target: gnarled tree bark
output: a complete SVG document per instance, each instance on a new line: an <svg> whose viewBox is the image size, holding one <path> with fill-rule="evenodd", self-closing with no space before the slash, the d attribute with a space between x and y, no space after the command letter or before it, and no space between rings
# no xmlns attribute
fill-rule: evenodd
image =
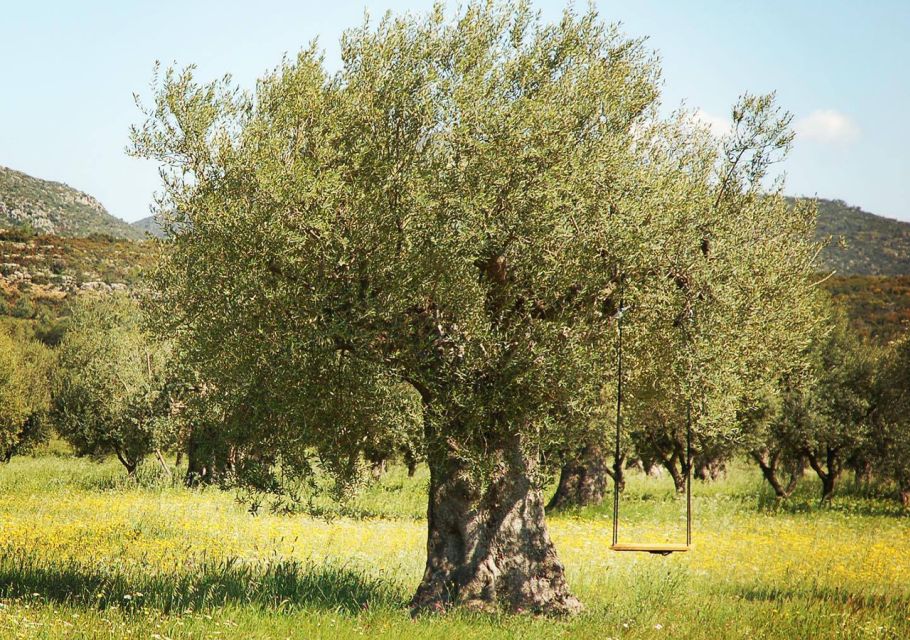
<svg viewBox="0 0 910 640"><path fill-rule="evenodd" d="M556 491L547 505L547 509L555 509L573 507L592 506L601 504L607 492L607 476L616 480L616 471L610 470L602 448L599 444L588 443L566 461L561 468L560 477ZM622 459L618 466L620 491L624 486L624 479L622 469Z"/></svg>
<svg viewBox="0 0 910 640"><path fill-rule="evenodd" d="M660 455L659 459L661 464L669 473L673 481L676 493L680 495L685 494L686 488L686 479L688 471L684 455L679 450L676 446L671 456Z"/></svg>
<svg viewBox="0 0 910 640"><path fill-rule="evenodd" d="M472 477L466 465L441 444L427 454L430 473L427 556L425 572L411 603L413 612L442 611L456 605L479 609L501 609L550 614L568 614L580 610L581 604L569 591L563 568L547 530L541 493L532 480L535 462L525 456L516 438L495 453L495 470L481 485Z"/></svg>

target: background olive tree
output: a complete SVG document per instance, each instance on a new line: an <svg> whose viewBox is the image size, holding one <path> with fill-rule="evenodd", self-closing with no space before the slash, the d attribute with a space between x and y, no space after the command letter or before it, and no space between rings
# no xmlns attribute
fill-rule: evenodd
<svg viewBox="0 0 910 640"><path fill-rule="evenodd" d="M663 196L688 204L665 218L666 226L656 230L650 269L635 275L626 294L625 351L627 454L639 459L645 467L665 466L680 493L684 490L687 460L686 423L690 413L696 426L692 460L696 477L711 478L721 470L727 458L742 450L748 426L739 419L760 404L766 382L799 368L811 330L823 321L812 311L816 290L811 278L816 250L806 241L812 234L815 214L811 204L792 211L782 197L782 182L767 184L771 167L787 153L793 138L789 126L792 117L774 104L773 96L746 95L732 108L730 133L721 141L719 155L707 154L700 169L698 188L681 181L682 190L674 195L668 182L662 183ZM554 504L582 504L603 493L587 491L597 470L608 468L603 459L604 435L595 431L581 450L583 455L564 466ZM673 158L682 146L680 131L697 140L698 132L687 132L681 123L673 136L650 149L649 164L653 157ZM584 481L567 484L569 467ZM577 489L573 500L563 492L567 485ZM614 463L612 476L621 475L622 467ZM711 150L710 139L702 145Z"/></svg>
<svg viewBox="0 0 910 640"><path fill-rule="evenodd" d="M885 479L893 482L900 500L905 507L910 507L910 340L906 337L896 343L883 358L875 396L878 404L872 423L872 431L869 438L876 471Z"/></svg>
<svg viewBox="0 0 910 640"><path fill-rule="evenodd" d="M47 440L50 434L47 414L49 407L49 390L48 377L53 357L45 346L26 335L24 331L17 331L12 327L2 326L0 330L0 461L9 461L13 455L24 453Z"/></svg>
<svg viewBox="0 0 910 640"><path fill-rule="evenodd" d="M261 78L251 95L234 89L229 80L199 84L190 70L164 72L146 122L133 130L134 154L160 161L165 186L159 209L170 239L148 301L161 334L174 337L181 363L198 374L242 460L238 474L265 486L320 465L347 487L363 468L364 453L393 434L417 434L429 468L427 563L412 604L417 610L458 604L551 612L577 610L545 523L541 487L549 471L544 462L605 428L620 283L641 327L631 345L646 373L669 362L678 381L675 398L705 397L714 417L700 419L701 430L723 432L730 405L720 391L729 369L742 387L752 360L770 368L765 352L801 339L798 305L763 306L764 319L749 310L770 292L791 300L805 289L814 251L808 243L812 212L791 210L758 187L770 152L786 148L786 125L767 98L755 99L743 118L765 115L766 127L750 127L768 142L743 145L744 164L730 161L692 117L657 118L658 68L642 44L603 24L593 11L545 24L524 4L471 4L449 20L440 6L424 17L392 17L348 31L342 39L342 68L330 75L313 47ZM691 348L675 353L679 340L659 343L688 320L697 301L700 321Z"/></svg>
<svg viewBox="0 0 910 640"><path fill-rule="evenodd" d="M129 296L116 294L105 296L82 296L74 303L68 328L58 348L53 384L52 417L59 434L72 445L77 455L100 457L114 453L130 475L134 475L138 466L147 455L169 445L172 440L172 431L168 417L168 399L165 393L167 350L151 339L143 328L138 306Z"/></svg>
<svg viewBox="0 0 910 640"><path fill-rule="evenodd" d="M791 458L802 459L817 475L821 484L821 497L824 502L832 498L836 483L848 460L864 447L869 437L872 421L875 373L875 354L852 334L843 313L829 306L823 316L828 321L819 327L806 352L808 365L804 371L784 378L781 401L770 435L778 441L777 447L790 451Z"/></svg>

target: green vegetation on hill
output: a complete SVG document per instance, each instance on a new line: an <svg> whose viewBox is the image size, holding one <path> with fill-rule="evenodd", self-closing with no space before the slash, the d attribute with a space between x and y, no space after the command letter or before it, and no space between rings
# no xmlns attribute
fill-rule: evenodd
<svg viewBox="0 0 910 640"><path fill-rule="evenodd" d="M821 263L825 271L833 271L835 275L825 282L825 287L839 303L844 305L856 330L863 337L885 345L910 331L910 223L881 217L839 200L818 199L817 237L821 240L830 240L821 253Z"/></svg>
<svg viewBox="0 0 910 640"><path fill-rule="evenodd" d="M844 305L858 334L865 338L881 343L888 343L910 332L910 274L900 276L837 276L828 280L825 285L836 301Z"/></svg>
<svg viewBox="0 0 910 640"><path fill-rule="evenodd" d="M0 231L0 316L9 315L26 320L41 316L44 312L55 317L64 301L80 291L104 291L130 288L138 282L141 270L153 260L155 244L136 242L104 236L95 236L83 238L64 238L46 235L32 235L16 229Z"/></svg>
<svg viewBox="0 0 910 640"><path fill-rule="evenodd" d="M43 180L5 167L0 167L0 226L22 227L42 233L68 237L82 237L94 234L103 234L118 238L139 240L145 237L144 232L113 216L93 197L61 183Z"/></svg>
<svg viewBox="0 0 910 640"><path fill-rule="evenodd" d="M882 217L865 211L858 207L851 206L840 200L826 200L818 199L819 214L817 232L819 239L833 239L820 255L825 266L844 276L871 275L910 275L910 223Z"/></svg>

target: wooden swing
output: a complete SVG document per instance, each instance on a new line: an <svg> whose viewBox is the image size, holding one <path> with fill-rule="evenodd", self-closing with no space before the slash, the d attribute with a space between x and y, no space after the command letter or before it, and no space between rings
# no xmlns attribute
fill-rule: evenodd
<svg viewBox="0 0 910 640"><path fill-rule="evenodd" d="M691 548L692 530L691 485L691 462L692 458L691 447L691 406L687 407L686 430L686 543L620 543L618 539L619 529L619 512L620 494L619 483L615 480L620 477L621 469L622 390L623 380L622 321L625 310L621 299L617 320L618 331L617 358L616 429L615 439L613 525L611 550L623 552L643 552L664 556L677 552L686 552Z"/></svg>

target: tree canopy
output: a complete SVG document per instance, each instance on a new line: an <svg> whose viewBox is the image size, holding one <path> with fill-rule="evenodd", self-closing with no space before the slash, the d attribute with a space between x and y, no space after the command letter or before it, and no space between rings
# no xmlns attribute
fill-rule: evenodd
<svg viewBox="0 0 910 640"><path fill-rule="evenodd" d="M56 429L75 449L76 454L99 457L113 453L132 476L145 456L170 442L171 436L167 415L166 376L167 350L153 340L143 328L137 304L126 295L115 294L107 296L89 296L78 299L74 305L67 330L58 348L57 365L53 379L52 415Z"/></svg>
<svg viewBox="0 0 910 640"><path fill-rule="evenodd" d="M48 378L52 357L43 345L20 332L14 332L5 326L0 328L0 460L8 461L14 454L23 452L47 439L48 433L47 414L49 407L49 395Z"/></svg>

